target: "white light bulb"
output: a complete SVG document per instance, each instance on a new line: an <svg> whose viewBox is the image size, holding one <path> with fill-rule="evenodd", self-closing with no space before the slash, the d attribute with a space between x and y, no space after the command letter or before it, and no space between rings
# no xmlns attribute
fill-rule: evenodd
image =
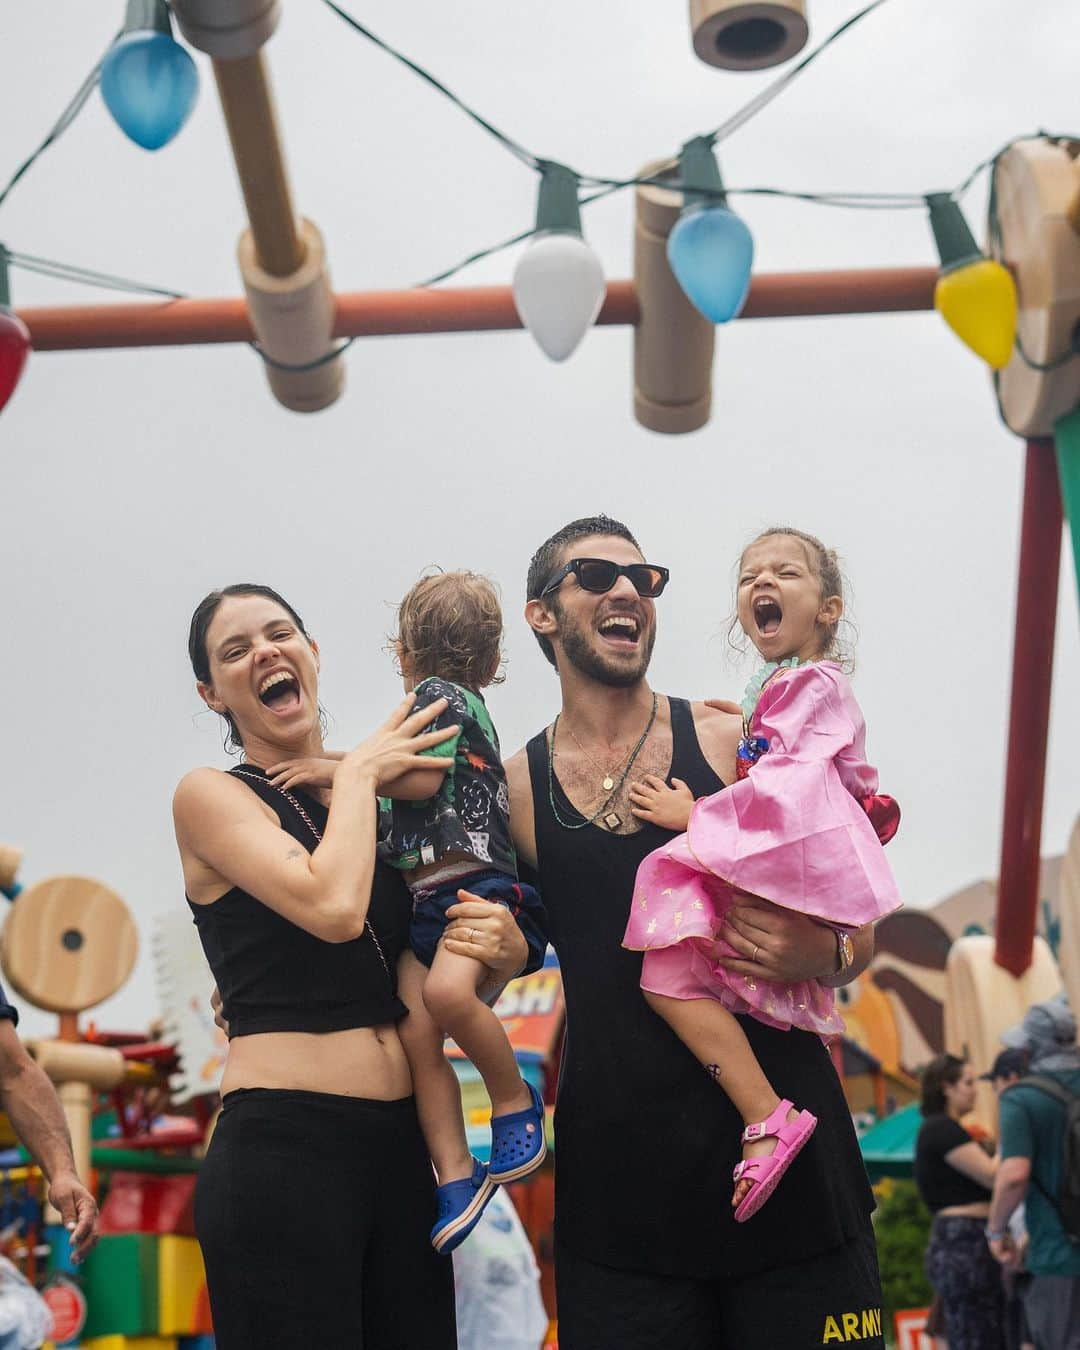
<svg viewBox="0 0 1080 1350"><path fill-rule="evenodd" d="M579 234L565 231L551 231L536 235L519 260L514 270L512 290L518 315L544 353L553 361L562 361L571 355L595 320L605 297L606 287L602 266L595 253Z"/></svg>

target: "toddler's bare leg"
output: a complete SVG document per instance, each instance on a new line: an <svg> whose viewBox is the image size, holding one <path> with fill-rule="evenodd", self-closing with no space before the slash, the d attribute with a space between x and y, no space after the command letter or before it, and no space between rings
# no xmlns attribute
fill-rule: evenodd
<svg viewBox="0 0 1080 1350"><path fill-rule="evenodd" d="M700 1062L713 1081L724 1090L747 1125L765 1120L779 1104L780 1099L763 1072L737 1019L719 1002L710 998L683 1000L643 990L645 998ZM743 1158L771 1154L776 1146L773 1138L743 1144ZM744 1179L736 1187L732 1203L737 1206L753 1183ZM793 1109L787 1119L794 1119L799 1113Z"/></svg>
<svg viewBox="0 0 1080 1350"><path fill-rule="evenodd" d="M443 1051L443 1031L432 1019L424 1003L424 988L429 972L410 950L399 960L398 971L399 996L409 1009L409 1014L399 1025L399 1034L411 1067L419 1121L440 1185L472 1176L473 1162L467 1145L458 1078Z"/></svg>
<svg viewBox="0 0 1080 1350"><path fill-rule="evenodd" d="M528 1108L531 1104L530 1094L523 1080L504 1028L495 1013L478 998L477 990L487 972L482 963L472 958L449 952L440 944L424 987L424 1001L431 1016L441 1028L450 1034L480 1072L492 1103L493 1115L502 1115Z"/></svg>

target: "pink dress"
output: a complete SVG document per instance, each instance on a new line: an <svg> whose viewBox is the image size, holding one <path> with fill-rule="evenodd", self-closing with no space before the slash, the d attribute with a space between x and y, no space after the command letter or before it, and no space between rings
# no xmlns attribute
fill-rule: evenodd
<svg viewBox="0 0 1080 1350"><path fill-rule="evenodd" d="M716 997L732 1012L748 1013L777 1028L799 1027L827 1037L843 1031L833 992L814 981L790 986L751 978L719 967L717 957L733 951L718 935L735 887L841 928L856 928L880 919L902 904L879 838L860 801L877 791L877 771L865 761L865 722L846 678L837 663L824 661L782 669L763 689L751 720L751 734L768 739L769 747L742 781L695 803L686 832L646 857L639 868L623 947L643 951L642 988L677 998Z"/></svg>

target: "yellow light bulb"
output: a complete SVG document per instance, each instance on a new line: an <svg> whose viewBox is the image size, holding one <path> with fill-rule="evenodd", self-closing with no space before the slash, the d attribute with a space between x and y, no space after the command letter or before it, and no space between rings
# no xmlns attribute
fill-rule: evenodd
<svg viewBox="0 0 1080 1350"><path fill-rule="evenodd" d="M1015 342L1018 304L1015 284L1011 273L998 262L985 258L978 258L942 273L935 285L934 306L960 339L995 370L1002 369L1010 360Z"/></svg>

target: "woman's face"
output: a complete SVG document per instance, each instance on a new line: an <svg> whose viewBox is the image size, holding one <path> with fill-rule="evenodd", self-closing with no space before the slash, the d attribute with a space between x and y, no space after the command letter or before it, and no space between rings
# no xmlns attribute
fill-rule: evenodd
<svg viewBox="0 0 1080 1350"><path fill-rule="evenodd" d="M943 1084L943 1091L949 1115L962 1116L972 1110L975 1104L976 1094L976 1077L971 1064L965 1064L957 1081L953 1084Z"/></svg>
<svg viewBox="0 0 1080 1350"><path fill-rule="evenodd" d="M265 596L226 596L216 611L206 634L211 683L198 685L201 696L215 712L231 712L247 749L257 742L296 744L318 730L318 648L306 637L286 610Z"/></svg>

